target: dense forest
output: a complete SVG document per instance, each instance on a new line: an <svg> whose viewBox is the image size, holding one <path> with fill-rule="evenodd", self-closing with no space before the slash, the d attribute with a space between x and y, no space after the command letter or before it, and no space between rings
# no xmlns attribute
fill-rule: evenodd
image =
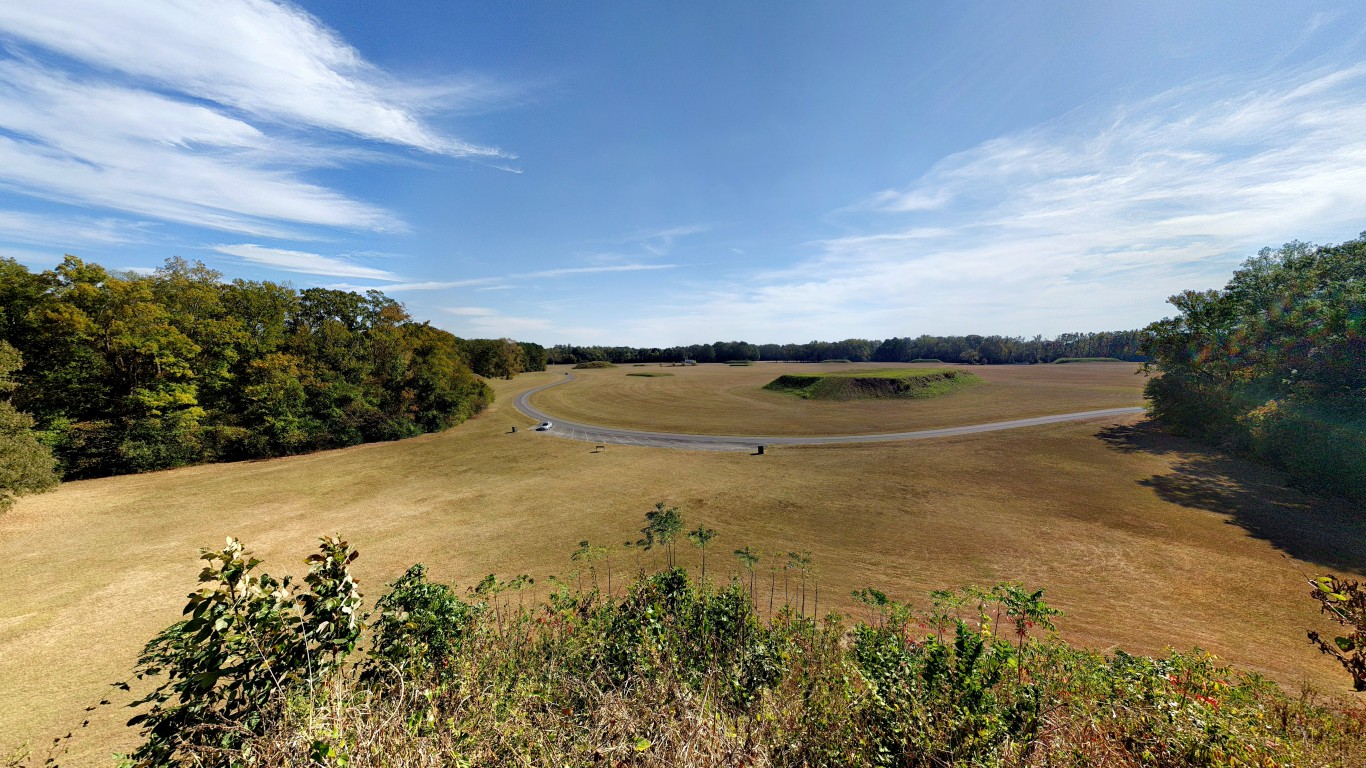
<svg viewBox="0 0 1366 768"><path fill-rule="evenodd" d="M1359 239L1322 248L1295 242L1276 250L1266 249L1243 264L1223 290L1187 291L1169 299L1180 314L1149 325L1146 350L1151 356L1150 366L1163 373L1146 386L1155 416L1177 432L1247 453L1284 469L1297 484L1366 501L1366 235Z"/></svg>
<svg viewBox="0 0 1366 768"><path fill-rule="evenodd" d="M153 470L201 462L277 456L372 441L396 439L447 428L483 410L493 392L472 370L499 377L544 365L541 347L502 340L463 340L427 324L414 322L400 304L376 291L360 294L315 288L300 290L271 282L226 281L203 265L174 258L150 275L115 273L69 255L58 268L35 274L11 259L0 259L0 342L12 346L5 369L11 391L7 407L36 421L36 435L53 451L63 477L74 478Z"/></svg>
<svg viewBox="0 0 1366 768"><path fill-rule="evenodd" d="M1138 331L1063 334L1054 339L975 335L895 337L884 340L850 339L835 342L813 341L803 344L755 344L739 341L660 348L648 348L557 345L547 350L547 360L553 364L601 361L624 363L679 362L688 359L703 363L737 360L815 362L826 360L847 360L853 362L908 362L921 359L934 359L949 363L993 364L1052 362L1061 358L1109 357L1132 361L1142 361L1143 332Z"/></svg>

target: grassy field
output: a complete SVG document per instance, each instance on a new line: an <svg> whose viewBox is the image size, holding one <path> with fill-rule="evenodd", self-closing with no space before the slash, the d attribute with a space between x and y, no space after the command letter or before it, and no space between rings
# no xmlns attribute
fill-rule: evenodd
<svg viewBox="0 0 1366 768"><path fill-rule="evenodd" d="M1060 622L1065 637L1093 647L1148 652L1199 646L1293 686L1303 680L1344 691L1347 678L1305 642L1304 629L1322 626L1297 570L1366 574L1366 526L1360 509L1313 499L1279 486L1271 473L1152 431L1139 419L1074 423L903 444L772 449L767 456L595 446L510 427L530 423L510 408L513 394L564 375L553 371L495 383L500 402L480 418L442 434L305 456L70 483L48 495L23 498L0 526L0 752L27 741L38 748L75 727L115 680L125 679L143 642L177 617L198 571L196 550L236 535L258 554L271 574L301 573L320 533L341 532L363 552L355 570L370 597L415 561L427 562L434 577L467 587L486 574L566 574L577 541L614 545L635 536L645 513L657 500L682 507L690 527L702 522L721 531L708 562L709 576L735 566L725 553L748 544L767 553L810 550L820 576L821 608L849 608L849 590L874 585L898 597L923 599L929 589L1014 579L1047 589L1047 600L1068 613ZM991 412L953 411L964 422L1137 402L1132 368L1097 365L973 369L989 383L929 404L936 406L992 388L1018 392L1019 411L997 400ZM70 765L101 764L135 739L122 725L130 711L106 706L73 741ZM779 366L706 367L657 381L628 380L614 371L591 372L564 389L600 384L609 400L630 384L653 388L694 381L727 392L711 375L773 377ZM635 568L633 557L618 549L614 566ZM764 392L796 407L812 404Z"/></svg>
<svg viewBox="0 0 1366 768"><path fill-rule="evenodd" d="M1142 405L1143 376L1136 375L1137 365L1129 363L1047 366L961 366L983 380L982 384L929 400L884 399L843 402L805 400L762 388L776 377L787 374L852 373L848 364L760 364L743 368L714 365L670 369L677 374L667 381L642 382L615 370L574 371L575 380L535 395L532 403L565 420L607 426L693 434L788 436L899 432L1105 408ZM859 370L906 370L907 364L859 364ZM933 370L944 365L909 366L910 370Z"/></svg>

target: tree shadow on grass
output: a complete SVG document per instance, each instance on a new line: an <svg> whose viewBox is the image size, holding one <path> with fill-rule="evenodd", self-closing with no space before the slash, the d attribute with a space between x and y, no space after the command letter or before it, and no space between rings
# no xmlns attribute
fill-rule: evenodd
<svg viewBox="0 0 1366 768"><path fill-rule="evenodd" d="M1173 457L1172 472L1138 481L1166 501L1228 516L1227 523L1241 527L1251 535L1264 540L1294 558L1331 569L1366 574L1366 510L1348 501L1314 496L1286 486L1284 476L1276 470L1231 456L1217 449L1165 433L1149 419L1137 423L1106 428L1097 437L1115 450Z"/></svg>

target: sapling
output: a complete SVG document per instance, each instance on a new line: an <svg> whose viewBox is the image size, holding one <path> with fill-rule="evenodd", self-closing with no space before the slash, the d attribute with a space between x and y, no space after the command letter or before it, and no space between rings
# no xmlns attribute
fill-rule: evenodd
<svg viewBox="0 0 1366 768"><path fill-rule="evenodd" d="M704 588L706 584L706 551L709 544L717 536L717 531L699 524L695 530L688 532L687 536L692 543L701 551L701 583Z"/></svg>
<svg viewBox="0 0 1366 768"><path fill-rule="evenodd" d="M748 572L749 578L749 591L751 602L754 600L755 578L755 565L760 561L760 556L747 545L742 549L735 550L734 554L740 562L743 568Z"/></svg>

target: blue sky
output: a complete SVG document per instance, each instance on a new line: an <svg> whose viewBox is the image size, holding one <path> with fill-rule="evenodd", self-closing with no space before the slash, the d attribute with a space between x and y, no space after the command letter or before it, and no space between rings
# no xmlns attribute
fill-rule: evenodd
<svg viewBox="0 0 1366 768"><path fill-rule="evenodd" d="M405 303L413 315L463 336L647 346L735 339L762 342L963 333L1026 335L1139 327L1168 313L1164 298L1183 289L1218 287L1247 255L1293 239L1338 243L1366 229L1366 11L1351 3L910 3L529 3L199 0L7 0L0 4L0 253L45 269L69 252L116 269L147 270L175 255L203 261L231 278L268 279L305 287L377 288Z"/></svg>

